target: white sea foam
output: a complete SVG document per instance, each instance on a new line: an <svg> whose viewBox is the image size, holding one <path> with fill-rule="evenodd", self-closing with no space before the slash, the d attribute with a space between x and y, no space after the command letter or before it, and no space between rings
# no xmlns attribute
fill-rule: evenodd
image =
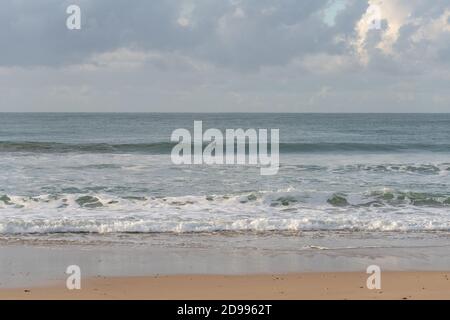
<svg viewBox="0 0 450 320"><path fill-rule="evenodd" d="M450 221L448 217L448 207L445 203L440 206L415 205L406 199L400 204L390 204L391 196L376 205L370 205L354 202L364 200L364 195L347 196L348 205L343 205L338 198L335 203L330 201L335 195L327 193L300 192L293 190L283 190L276 192L265 192L229 195L190 196L155 198L122 198L104 194L97 194L88 196L79 194L53 195L42 195L33 197L9 196L0 201L0 234L74 232L105 233L130 232L142 233L161 232L177 232L252 231L262 232L267 231L347 230L378 231L405 231L450 230ZM423 195L414 195L421 199ZM381 195L376 193L375 198Z"/></svg>

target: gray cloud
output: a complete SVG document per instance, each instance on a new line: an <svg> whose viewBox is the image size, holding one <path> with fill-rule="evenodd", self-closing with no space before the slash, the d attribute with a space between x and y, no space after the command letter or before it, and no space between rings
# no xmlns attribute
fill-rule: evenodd
<svg viewBox="0 0 450 320"><path fill-rule="evenodd" d="M3 46L0 55L0 111L256 111L315 112L450 111L450 98L445 85L450 79L450 6L447 0L395 0L381 2L382 30L366 30L365 13L370 3L379 3L375 0L346 0L344 9L331 13L336 16L332 26L323 19L334 8L332 0L227 0L185 0L133 0L3 0L0 11L0 40ZM70 4L79 4L82 10L82 31L72 31L65 27L66 7Z"/></svg>
<svg viewBox="0 0 450 320"><path fill-rule="evenodd" d="M56 65L80 62L92 54L120 48L133 46L142 49L169 51L176 51L226 66L234 66L241 69L256 68L262 65L286 63L292 57L302 53L330 49L334 47L331 43L334 31L325 25L319 13L326 6L327 0L304 1L285 0L277 1L210 1L206 0L194 1L158 1L136 0L131 3L125 0L65 1L54 0L34 1L13 1L7 0L0 17L4 26L0 31L0 38L9 45L0 54L0 63L4 65ZM65 8L72 3L80 5L83 15L83 28L79 33L65 29ZM184 19L186 26L179 25L180 19Z"/></svg>

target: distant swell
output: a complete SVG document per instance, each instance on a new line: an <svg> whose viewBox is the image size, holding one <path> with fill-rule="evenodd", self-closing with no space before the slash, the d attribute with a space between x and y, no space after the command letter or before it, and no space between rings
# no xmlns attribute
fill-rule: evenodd
<svg viewBox="0 0 450 320"><path fill-rule="evenodd" d="M119 144L101 143L83 143L79 144L75 143L35 142L24 142L0 141L0 152L50 153L125 153L158 154L169 154L176 143L168 142L142 143ZM441 152L450 152L450 144L392 144L358 143L280 143L280 153L310 153L343 152L395 152L418 151Z"/></svg>
<svg viewBox="0 0 450 320"><path fill-rule="evenodd" d="M138 153L161 154L169 153L175 144L167 142L134 144L119 144L97 143L75 144L62 143L44 142L0 142L0 152L20 152L43 153Z"/></svg>

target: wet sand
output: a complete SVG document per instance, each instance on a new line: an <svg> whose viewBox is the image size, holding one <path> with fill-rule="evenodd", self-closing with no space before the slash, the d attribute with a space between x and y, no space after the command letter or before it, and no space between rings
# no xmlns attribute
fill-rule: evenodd
<svg viewBox="0 0 450 320"><path fill-rule="evenodd" d="M131 235L107 242L105 237L91 239L88 235L74 239L39 238L26 240L9 238L0 241L0 299L450 299L450 250L447 234L412 234L400 237L388 234L335 234L313 233L300 236L280 235L156 235L146 237ZM82 290L68 291L65 284L67 277L66 270L69 265L78 265L81 271ZM378 265L382 272L382 290L370 290L366 288L367 266Z"/></svg>

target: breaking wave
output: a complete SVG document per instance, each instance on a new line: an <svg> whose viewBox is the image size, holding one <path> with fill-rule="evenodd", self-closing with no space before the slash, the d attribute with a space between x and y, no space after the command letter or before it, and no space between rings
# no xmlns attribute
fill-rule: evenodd
<svg viewBox="0 0 450 320"><path fill-rule="evenodd" d="M308 231L319 230L338 231L342 230L365 231L450 231L449 211L450 205L450 195L392 191L394 190L369 191L363 194L300 192L294 190L226 195L189 196L175 197L117 196L101 194L74 194L42 195L29 197L6 195L0 196L0 234L51 233L134 233L249 231L261 232L270 231Z"/></svg>

